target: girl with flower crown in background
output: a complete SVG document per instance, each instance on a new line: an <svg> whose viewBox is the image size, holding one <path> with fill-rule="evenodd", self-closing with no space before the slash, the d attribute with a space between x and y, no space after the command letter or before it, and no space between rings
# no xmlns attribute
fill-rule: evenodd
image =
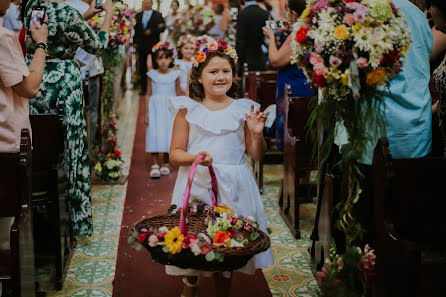
<svg viewBox="0 0 446 297"><path fill-rule="evenodd" d="M159 42L152 48L153 69L147 72L147 77L146 109L145 124L148 125L146 132L146 152L151 153L153 164L150 171L150 178L160 178L161 175L170 175L169 162L169 150L172 131L172 118L168 108L168 101L169 97L176 96L181 94L180 79L179 79L181 72L173 69L174 65L173 62L174 48L170 46L170 42ZM159 153L163 153L163 162L160 169L158 162Z"/></svg>
<svg viewBox="0 0 446 297"><path fill-rule="evenodd" d="M219 205L225 205L240 216L252 216L258 223L260 228L266 233L266 219L263 205L258 188L250 171L245 162L245 150L255 160L262 160L266 147L262 132L266 118L259 110L259 104L247 99L236 99L238 86L235 80L237 56L235 50L220 39L203 45L195 55L190 77L189 97L182 96L169 99L169 108L174 118L172 141L170 151L170 160L172 164L180 166L173 194L172 204L181 205L188 178L190 166L199 155L206 155L196 170L190 194L190 199L212 205L210 196L211 180L207 166L213 165L219 186L218 199ZM215 280L216 296L229 296L231 272L213 272L179 268L174 266L166 266L166 273L170 275L183 275L184 288L182 296L188 297L198 295L198 275L213 276ZM255 256L239 272L254 274L257 268L266 268L273 264L272 251L268 250Z"/></svg>
<svg viewBox="0 0 446 297"><path fill-rule="evenodd" d="M185 34L179 38L177 44L177 48L178 58L174 61L175 64L181 72L180 79L180 85L184 94L188 94L188 82L189 74L191 70L192 66L192 59L196 51L195 42L195 38L189 34Z"/></svg>

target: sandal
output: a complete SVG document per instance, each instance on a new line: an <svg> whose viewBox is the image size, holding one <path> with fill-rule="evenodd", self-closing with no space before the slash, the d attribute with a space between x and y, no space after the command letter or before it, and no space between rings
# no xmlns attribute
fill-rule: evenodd
<svg viewBox="0 0 446 297"><path fill-rule="evenodd" d="M196 288L194 293L193 296L194 297L198 296L198 289L197 289L199 281L198 282L198 278L195 284L193 284L189 282L188 283L187 277L183 277L182 282L183 280L184 285L189 288ZM181 297L186 297L185 295L181 294Z"/></svg>
<svg viewBox="0 0 446 297"><path fill-rule="evenodd" d="M151 167L150 176L153 180L154 179L160 178L161 174L159 165L153 165Z"/></svg>
<svg viewBox="0 0 446 297"><path fill-rule="evenodd" d="M170 169L168 164L163 164L161 167L160 171L161 175L169 175L170 173Z"/></svg>

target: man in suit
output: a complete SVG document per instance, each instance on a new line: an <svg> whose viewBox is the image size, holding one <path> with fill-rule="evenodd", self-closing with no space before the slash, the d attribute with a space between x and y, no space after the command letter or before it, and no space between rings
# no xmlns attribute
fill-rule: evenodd
<svg viewBox="0 0 446 297"><path fill-rule="evenodd" d="M152 9L153 4L152 0L145 0L142 4L142 11L136 15L136 20L134 42L136 44L139 57L139 70L141 82L141 90L140 95L144 95L147 90L147 79L146 75L147 71L147 58L151 51L153 46L160 41L160 33L164 31L165 21L160 13Z"/></svg>
<svg viewBox="0 0 446 297"><path fill-rule="evenodd" d="M261 47L264 41L264 38L262 29L265 25L265 23L269 16L269 13L265 10L259 7L258 3L265 1L263 0L258 0L256 1L249 1L245 3L245 8L239 12L237 20L236 45L236 50L239 57L239 73L241 74L243 68L243 64L247 62L249 70L263 70L265 67L266 58Z"/></svg>

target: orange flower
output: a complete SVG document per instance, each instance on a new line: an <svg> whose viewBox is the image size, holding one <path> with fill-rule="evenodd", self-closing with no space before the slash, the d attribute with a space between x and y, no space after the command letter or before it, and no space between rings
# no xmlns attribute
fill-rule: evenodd
<svg viewBox="0 0 446 297"><path fill-rule="evenodd" d="M217 231L213 239L213 243L219 244L223 244L224 243L229 239L229 235L225 232L221 231Z"/></svg>
<svg viewBox="0 0 446 297"><path fill-rule="evenodd" d="M385 70L383 67L379 67L366 74L366 83L369 85L374 85L380 82L385 76L386 71Z"/></svg>
<svg viewBox="0 0 446 297"><path fill-rule="evenodd" d="M206 54L202 52L198 52L196 55L196 60L200 63L204 62L206 59Z"/></svg>

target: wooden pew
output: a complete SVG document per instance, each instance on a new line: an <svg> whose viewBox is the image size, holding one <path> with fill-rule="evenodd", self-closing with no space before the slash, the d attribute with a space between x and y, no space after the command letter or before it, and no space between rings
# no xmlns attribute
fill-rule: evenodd
<svg viewBox="0 0 446 297"><path fill-rule="evenodd" d="M372 171L374 219L375 229L373 246L376 250L377 262L376 296L441 296L444 292L443 285L446 260L441 263L430 262L422 255L421 250L439 249L445 257L446 235L444 220L446 205L444 184L446 180L446 158L438 158L393 159L390 152L388 140L383 137L375 148Z"/></svg>
<svg viewBox="0 0 446 297"><path fill-rule="evenodd" d="M35 297L34 269L34 252L31 198L31 141L29 132L26 128L21 131L21 137L20 152L16 153L0 153L0 162L1 166L0 175L0 219L2 222L2 234L0 234L2 241L7 239L6 233L9 232L9 242L0 242L0 279L3 283L3 292L15 297ZM5 249L1 248L5 244Z"/></svg>
<svg viewBox="0 0 446 297"><path fill-rule="evenodd" d="M311 97L292 97L291 86L287 84L285 91L284 101L284 155L283 159L284 167L284 176L279 204L281 215L290 229L295 238L300 238L299 221L299 207L302 202L313 198L313 191L311 191L310 178L311 171L314 169L312 162L311 148L306 140L306 125L309 114L308 107Z"/></svg>
<svg viewBox="0 0 446 297"><path fill-rule="evenodd" d="M38 262L46 263L49 261L55 265L56 271L56 282L55 286L57 290L61 290L66 273L76 241L73 235L71 219L71 211L67 195L68 187L68 183L64 167L64 159L63 154L65 146L65 135L63 123L64 115L64 101L58 101L58 113L49 114L31 115L30 118L33 134L32 199L34 205L39 205L46 209L46 215L41 215L35 214L35 236L36 258Z"/></svg>

